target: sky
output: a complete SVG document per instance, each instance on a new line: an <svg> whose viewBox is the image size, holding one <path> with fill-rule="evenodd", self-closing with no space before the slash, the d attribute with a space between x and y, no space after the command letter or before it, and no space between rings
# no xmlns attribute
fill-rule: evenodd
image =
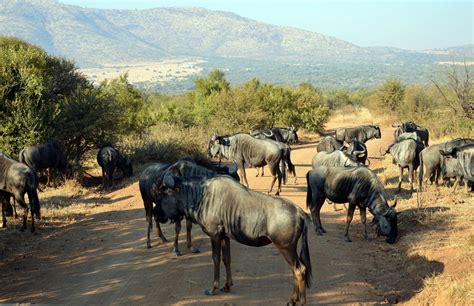
<svg viewBox="0 0 474 306"><path fill-rule="evenodd" d="M117 0L60 0L59 2L93 8L114 9L143 9L159 7L201 7L209 9L233 12L241 16L276 25L295 27L339 38L360 46L388 46L413 50L418 50L450 47L474 43L474 1L407 0L403 1L389 0L356 1L342 0L210 0L170 0L158 1L144 0L131 1Z"/></svg>

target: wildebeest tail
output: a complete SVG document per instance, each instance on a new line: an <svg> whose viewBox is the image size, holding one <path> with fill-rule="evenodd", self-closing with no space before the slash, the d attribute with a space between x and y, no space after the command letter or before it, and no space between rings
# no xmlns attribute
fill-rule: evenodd
<svg viewBox="0 0 474 306"><path fill-rule="evenodd" d="M287 177L286 166L285 158L283 155L280 161L280 165L283 181L283 182L285 185L287 181Z"/></svg>
<svg viewBox="0 0 474 306"><path fill-rule="evenodd" d="M290 173L295 176L296 176L295 167L291 160L291 149L289 149L286 158L286 162L288 167L289 173Z"/></svg>
<svg viewBox="0 0 474 306"><path fill-rule="evenodd" d="M306 207L308 210L312 202L312 192L311 185L309 181L309 172L310 174L309 170L306 175L307 187L306 203Z"/></svg>
<svg viewBox="0 0 474 306"><path fill-rule="evenodd" d="M37 176L35 172L33 171L32 170L28 176L27 189L28 198L30 202L31 208L33 212L36 217L41 218L40 209L40 205L38 196L37 191Z"/></svg>
<svg viewBox="0 0 474 306"><path fill-rule="evenodd" d="M306 270L304 275L304 279L306 287L308 288L311 286L312 276L312 271L311 262L308 243L308 236L307 238L308 232L309 217L306 213L305 215L303 229L301 237L302 243L301 252L300 250L299 258L302 264L305 266Z"/></svg>
<svg viewBox="0 0 474 306"><path fill-rule="evenodd" d="M422 190L422 184L424 171L423 158L423 152L420 152L419 154L420 166L420 170L418 178L418 192L421 192Z"/></svg>

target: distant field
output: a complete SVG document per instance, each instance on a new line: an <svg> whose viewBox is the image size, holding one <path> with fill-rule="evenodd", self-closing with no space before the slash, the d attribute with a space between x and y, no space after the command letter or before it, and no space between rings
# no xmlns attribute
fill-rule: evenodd
<svg viewBox="0 0 474 306"><path fill-rule="evenodd" d="M101 82L106 79L111 79L116 78L125 73L128 73L128 79L132 84L140 83L143 87L147 87L173 82L178 82L189 79L189 77L201 74L203 69L201 65L207 61L194 58L174 58L153 62L146 62L126 63L106 64L99 68L95 68L79 69L85 76L96 84Z"/></svg>

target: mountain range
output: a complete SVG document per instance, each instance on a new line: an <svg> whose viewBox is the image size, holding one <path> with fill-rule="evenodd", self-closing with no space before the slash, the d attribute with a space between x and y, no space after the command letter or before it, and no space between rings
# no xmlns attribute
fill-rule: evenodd
<svg viewBox="0 0 474 306"><path fill-rule="evenodd" d="M439 50L411 51L388 47L361 47L334 37L290 27L276 26L245 18L229 12L207 10L202 8L159 8L139 10L96 9L62 4L54 0L0 0L0 35L12 35L42 47L49 53L73 59L81 68L106 66L116 63L149 62L176 57L196 57L208 59L239 59L255 61L272 61L280 63L390 63L418 62L431 63L438 61L458 59L462 57L474 57L474 45L469 45Z"/></svg>

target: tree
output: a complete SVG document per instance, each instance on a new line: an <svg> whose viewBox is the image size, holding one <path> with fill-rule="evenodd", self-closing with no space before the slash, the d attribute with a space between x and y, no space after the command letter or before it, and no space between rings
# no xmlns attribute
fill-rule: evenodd
<svg viewBox="0 0 474 306"><path fill-rule="evenodd" d="M395 79L388 79L377 92L379 102L383 109L388 109L392 111L396 111L399 109L400 105L404 98L405 91L404 87L399 80Z"/></svg>
<svg viewBox="0 0 474 306"><path fill-rule="evenodd" d="M474 119L474 92L473 79L465 60L461 73L454 62L452 65L452 69L445 74L447 79L444 86L440 86L436 81L432 80L432 81L441 94L447 106L453 110L455 115L461 115L469 119Z"/></svg>

